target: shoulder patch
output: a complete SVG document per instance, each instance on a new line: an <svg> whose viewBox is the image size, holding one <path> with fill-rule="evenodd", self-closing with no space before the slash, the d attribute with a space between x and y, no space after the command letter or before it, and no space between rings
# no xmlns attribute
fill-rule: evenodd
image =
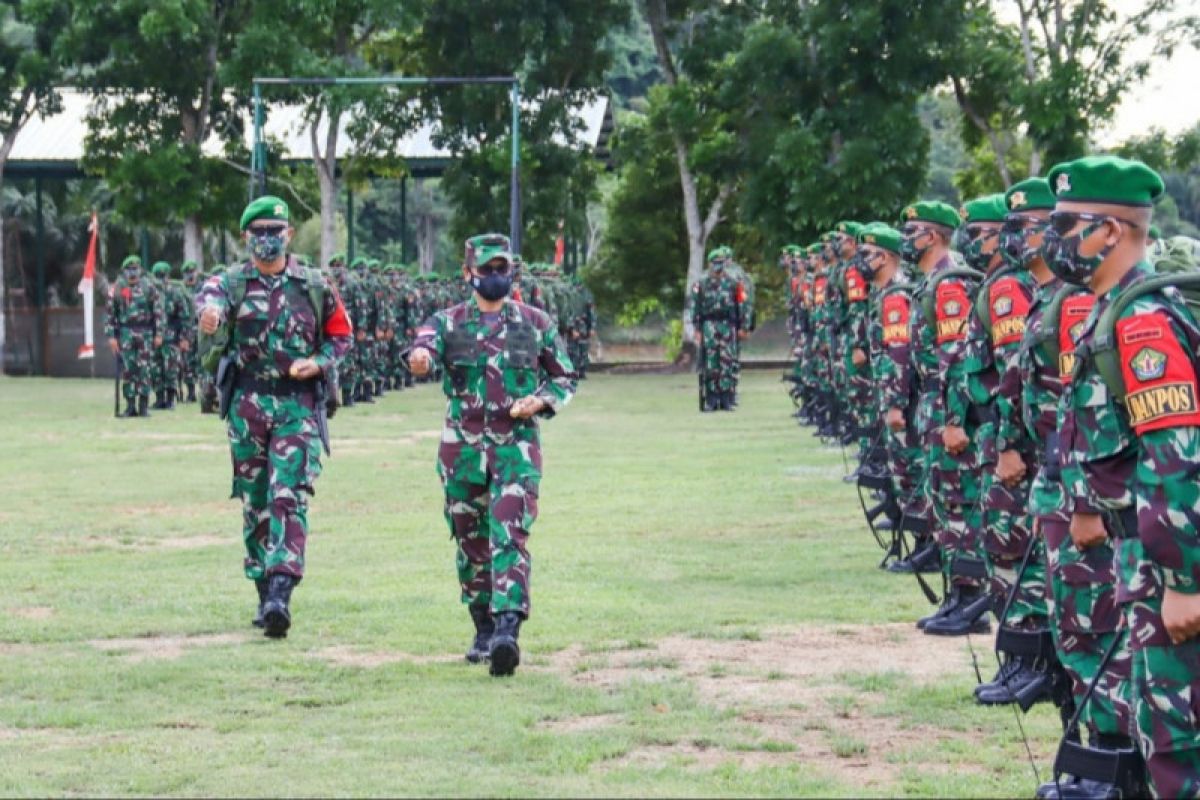
<svg viewBox="0 0 1200 800"><path fill-rule="evenodd" d="M999 279L989 290L989 296L991 303L991 339L994 347L1011 344L1021 341L1026 330L1026 321L1031 305L1031 300L1029 295L1016 278L1010 276Z"/></svg>
<svg viewBox="0 0 1200 800"><path fill-rule="evenodd" d="M883 322L882 340L885 347L910 343L911 338L909 322L911 306L909 298L900 292L894 292L884 297L881 307L881 314Z"/></svg>
<svg viewBox="0 0 1200 800"><path fill-rule="evenodd" d="M1060 379L1068 382L1073 374L1076 360L1076 343L1083 332L1088 317L1095 303L1095 297L1089 292L1071 295L1064 300L1061 307L1058 336L1059 340L1059 367Z"/></svg>
<svg viewBox="0 0 1200 800"><path fill-rule="evenodd" d="M851 302L858 302L865 301L868 297L866 282L861 273L857 268L850 268L846 273L847 300Z"/></svg>
<svg viewBox="0 0 1200 800"><path fill-rule="evenodd" d="M1197 401L1198 390L1195 364L1177 337L1165 312L1155 311L1127 317L1116 322L1118 347L1126 390L1125 404L1130 417L1130 424L1138 435L1155 430L1185 426L1200 426L1200 406ZM1140 344L1147 341L1154 341L1155 345Z"/></svg>
<svg viewBox="0 0 1200 800"><path fill-rule="evenodd" d="M966 323L969 310L969 299L965 287L962 282L955 280L945 280L936 287L936 340L937 344L963 340L966 335Z"/></svg>

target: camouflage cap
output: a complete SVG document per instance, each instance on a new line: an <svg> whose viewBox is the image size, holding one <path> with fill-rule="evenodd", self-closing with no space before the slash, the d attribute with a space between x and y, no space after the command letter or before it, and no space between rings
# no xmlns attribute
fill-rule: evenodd
<svg viewBox="0 0 1200 800"><path fill-rule="evenodd" d="M473 236L466 240L464 262L467 267L472 268L496 259L500 259L511 265L514 259L509 238L502 234L492 233Z"/></svg>

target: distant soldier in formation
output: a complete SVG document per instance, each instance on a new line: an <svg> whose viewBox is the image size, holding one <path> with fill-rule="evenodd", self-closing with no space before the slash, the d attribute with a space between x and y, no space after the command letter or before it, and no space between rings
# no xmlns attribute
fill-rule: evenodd
<svg viewBox="0 0 1200 800"><path fill-rule="evenodd" d="M739 374L740 343L749 335L751 318L746 284L725 269L733 257L729 248L717 248L709 253L709 268L701 279L691 287L688 307L691 324L695 331L695 340L700 349L700 369L704 400L703 411L733 410Z"/></svg>
<svg viewBox="0 0 1200 800"><path fill-rule="evenodd" d="M194 299L201 286L201 273L196 262L189 260L182 264L182 292L188 317L182 328L180 341L181 357L181 380L187 391L182 400L189 403L197 401L196 387L200 372L196 346L196 330L191 320Z"/></svg>
<svg viewBox="0 0 1200 800"><path fill-rule="evenodd" d="M120 359L122 390L126 404L125 417L148 416L149 397L154 376L156 350L163 344L167 323L163 294L145 274L139 257L132 255L123 260L121 276L114 285L109 300L105 330L111 352Z"/></svg>

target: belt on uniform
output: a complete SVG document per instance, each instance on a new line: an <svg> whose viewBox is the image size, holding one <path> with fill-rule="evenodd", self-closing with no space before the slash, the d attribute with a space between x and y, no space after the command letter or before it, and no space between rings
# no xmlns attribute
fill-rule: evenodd
<svg viewBox="0 0 1200 800"><path fill-rule="evenodd" d="M291 396L314 393L315 389L314 380L298 380L290 378L266 378L238 375L236 387L247 392L280 396Z"/></svg>

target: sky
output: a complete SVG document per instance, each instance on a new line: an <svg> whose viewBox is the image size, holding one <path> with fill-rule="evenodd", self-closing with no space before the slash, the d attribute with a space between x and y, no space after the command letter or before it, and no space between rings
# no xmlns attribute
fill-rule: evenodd
<svg viewBox="0 0 1200 800"><path fill-rule="evenodd" d="M1190 47L1178 48L1170 60L1155 64L1146 80L1129 95L1118 109L1112 120L1095 128L1096 141L1102 146L1112 146L1157 126L1170 134L1177 134L1200 122L1200 51ZM993 0L993 5L1000 18L1015 24L1019 20L1014 0ZM1124 16L1140 7L1142 0L1111 0L1111 4L1120 15ZM1194 0L1177 0L1180 13L1191 11ZM1137 47L1143 55L1151 49L1152 41L1143 41Z"/></svg>

